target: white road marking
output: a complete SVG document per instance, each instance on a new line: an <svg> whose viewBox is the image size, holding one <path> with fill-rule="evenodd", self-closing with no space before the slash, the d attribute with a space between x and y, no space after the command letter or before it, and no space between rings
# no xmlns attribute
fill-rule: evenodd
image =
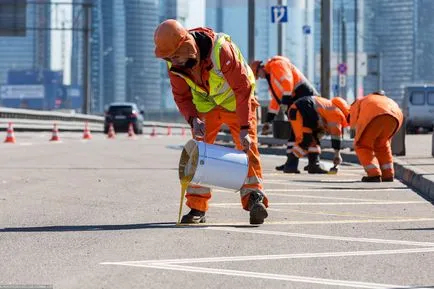
<svg viewBox="0 0 434 289"><path fill-rule="evenodd" d="M237 256L219 257L197 258L167 259L157 260L133 261L111 262L100 263L105 265L110 264L118 265L119 264L139 264L146 265L169 264L184 264L207 263L230 262L257 261L255 260L271 260L294 259L319 258L338 257L359 256L382 255L408 254L413 253L419 253L434 252L434 247L427 248L402 249L384 250L354 251L328 252L306 253L276 254L266 255Z"/></svg>
<svg viewBox="0 0 434 289"><path fill-rule="evenodd" d="M267 195L279 196L290 197L304 198L321 199L340 200L341 200L362 201L367 202L386 201L388 200L369 199L348 198L342 197L329 197L325 196L309 195L288 194L278 193L268 193L268 191L267 190Z"/></svg>
<svg viewBox="0 0 434 289"><path fill-rule="evenodd" d="M423 253L434 252L434 248L429 248L406 249L394 250L360 251L339 252L307 253L272 255L240 256L202 258L178 259L156 260L135 261L113 262L104 262L99 264L106 265L116 265L138 267L189 272L214 274L232 276L260 278L261 279L289 281L296 282L329 285L334 285L355 288L412 288L398 285L384 284L364 282L340 280L329 279L289 275L277 274L235 270L217 269L205 267L178 265L176 264L188 264L230 262L248 261L257 260L274 260L291 259L314 258L342 257L353 256L389 255L400 254Z"/></svg>
<svg viewBox="0 0 434 289"><path fill-rule="evenodd" d="M295 189L265 189L266 193L271 192L316 192L314 191L323 192L329 192L333 191L333 192L337 191L342 192L354 192L375 191L403 191L403 189L407 189L410 190L410 188L406 187L387 188L383 188L379 187L381 188L367 188L359 189L343 188L339 188L339 190L336 190L336 188L323 188L319 189L317 188ZM221 189L214 189L211 191L216 192L227 192L234 193L234 191L233 190Z"/></svg>
<svg viewBox="0 0 434 289"><path fill-rule="evenodd" d="M328 224L326 225L335 224L346 224L369 223L394 223L417 222L427 222L434 221L434 218L393 218L391 219L350 219L338 220L302 221L266 221L266 225L309 225ZM246 222L232 222L222 223L224 222L216 223L208 223L202 224L194 224L182 225L180 226L197 227L204 227L227 226L225 227L233 226L237 226L246 225ZM266 209L269 210L276 210L274 209Z"/></svg>
<svg viewBox="0 0 434 289"><path fill-rule="evenodd" d="M289 281L296 282L329 285L341 286L353 288L387 289L394 288L413 288L411 287L404 287L397 285L370 283L351 281L347 281L328 279L307 277L301 276L288 275L265 273L254 272L234 270L218 269L208 268L204 267L173 265L151 265L129 264L115 264L118 265L140 267L144 267L158 269L179 271L188 272L203 273L223 275L232 276L236 276L254 278L273 280Z"/></svg>
<svg viewBox="0 0 434 289"><path fill-rule="evenodd" d="M388 205L411 204L428 204L428 201L376 201L374 202L308 202L306 203L302 202L296 203L298 202L278 202L280 203L274 202L272 204L272 206L327 206L350 205ZM210 205L216 207L235 206L239 206L239 203L219 203L217 204Z"/></svg>
<svg viewBox="0 0 434 289"><path fill-rule="evenodd" d="M236 228L226 227L227 228L219 227L207 227L203 229L210 230L232 232L247 233L268 235L272 235L292 237L306 238L313 239L332 240L339 241L360 242L365 243L388 244L400 245L415 246L434 246L434 243L428 242L417 242L413 241L393 240L382 239L368 238L358 238L354 237L334 236L322 235L310 234L294 233L278 231L274 231L251 229Z"/></svg>

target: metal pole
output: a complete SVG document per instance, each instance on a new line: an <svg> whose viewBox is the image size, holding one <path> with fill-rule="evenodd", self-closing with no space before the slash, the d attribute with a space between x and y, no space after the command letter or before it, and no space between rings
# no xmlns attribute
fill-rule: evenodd
<svg viewBox="0 0 434 289"><path fill-rule="evenodd" d="M383 81L382 74L382 56L383 56L381 52L379 52L377 61L378 65L377 72L378 70L378 90L382 90L382 85Z"/></svg>
<svg viewBox="0 0 434 289"><path fill-rule="evenodd" d="M88 3L83 3L82 10L83 8L84 23L83 28L84 32L83 43L83 90L84 95L83 96L83 114L90 114L90 76L89 72L90 62L90 55L89 57L90 51L89 47L90 41L90 35L91 19L90 10L92 6Z"/></svg>
<svg viewBox="0 0 434 289"><path fill-rule="evenodd" d="M331 37L332 33L332 0L322 0L321 3L321 37L322 35L321 44L321 95L326 98L330 98L331 84L331 61L332 41Z"/></svg>
<svg viewBox="0 0 434 289"><path fill-rule="evenodd" d="M354 50L354 98L356 99L358 96L358 70L357 72L358 64L358 0L354 0L355 7L354 12L354 33L355 37L354 44L355 45Z"/></svg>
<svg viewBox="0 0 434 289"><path fill-rule="evenodd" d="M348 62L347 57L347 49L346 30L346 20L343 12L342 21L342 63L348 65L347 62ZM347 91L346 78L345 80L345 85L342 86L341 91L341 97L345 99L346 101L347 97ZM347 77L347 73L343 73L342 77L345 78Z"/></svg>
<svg viewBox="0 0 434 289"><path fill-rule="evenodd" d="M249 0L248 5L248 62L250 63L255 60L255 9L255 5L254 0Z"/></svg>
<svg viewBox="0 0 434 289"><path fill-rule="evenodd" d="M280 22L276 25L278 25L277 29L277 54L279 55L283 55L283 44L282 37L283 31L282 23ZM278 5L281 6L282 4L282 0L278 0Z"/></svg>

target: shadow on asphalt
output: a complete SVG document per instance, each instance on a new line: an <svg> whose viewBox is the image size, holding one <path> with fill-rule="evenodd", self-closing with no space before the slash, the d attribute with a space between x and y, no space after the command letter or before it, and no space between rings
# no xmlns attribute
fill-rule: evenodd
<svg viewBox="0 0 434 289"><path fill-rule="evenodd" d="M89 231L108 231L129 230L152 229L189 229L194 228L217 227L249 228L259 227L259 225L242 225L220 224L186 224L178 225L174 222L161 222L159 223L150 223L134 224L112 225L87 225L65 226L52 226L30 227L16 227L6 228L0 229L0 233L13 232L13 233L26 232L66 232Z"/></svg>
<svg viewBox="0 0 434 289"><path fill-rule="evenodd" d="M432 228L407 228L394 229L392 230L402 231L400 230L405 231L434 231L434 227L430 227Z"/></svg>

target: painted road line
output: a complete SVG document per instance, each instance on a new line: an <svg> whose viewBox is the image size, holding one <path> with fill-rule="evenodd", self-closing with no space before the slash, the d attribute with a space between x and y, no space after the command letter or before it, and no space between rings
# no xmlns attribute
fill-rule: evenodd
<svg viewBox="0 0 434 289"><path fill-rule="evenodd" d="M106 265L111 264L115 265L122 264L139 264L146 265L169 264L188 264L207 263L230 262L258 261L263 260L302 259L338 257L385 255L410 254L434 252L434 247L430 247L426 248L403 249L381 250L353 251L327 252L305 253L277 254L258 255L244 256L213 257L201 258L193 258L171 259L155 260L133 261L111 262L100 263Z"/></svg>
<svg viewBox="0 0 434 289"><path fill-rule="evenodd" d="M315 212L309 211L296 210L290 209L291 210L283 209L272 209L272 211L287 212L291 212L303 214L316 215L338 216L342 217L346 217L365 218L384 219L390 219L391 216L382 216L362 215L358 215L342 213L324 212L315 210ZM269 208L266 210L270 210Z"/></svg>
<svg viewBox="0 0 434 289"><path fill-rule="evenodd" d="M401 191L406 189L407 190L411 190L410 188L403 186L402 187L386 188L378 187L380 188L360 188L356 189L352 188L341 188L338 190L339 192L344 191L352 192L371 191ZM337 189L335 188L330 188L322 189L324 188L319 189L313 188L308 188L304 189L266 189L266 192L283 192L288 191L286 192L305 191L317 191L321 192L328 191L326 192L333 191L337 191Z"/></svg>
<svg viewBox="0 0 434 289"><path fill-rule="evenodd" d="M345 224L354 224L385 223L397 223L426 222L430 222L434 221L434 218L393 218L391 219L355 219L335 220L331 220L323 221L325 220L317 221L272 221L266 220L265 225L322 225ZM203 228L210 227L223 227L246 226L250 226L245 222L220 222L216 223L209 222L201 224L181 224L178 226L193 227ZM256 225L252 225L249 227L255 228L258 226Z"/></svg>
<svg viewBox="0 0 434 289"><path fill-rule="evenodd" d="M305 198L320 199L339 200L343 200L360 201L369 202L382 201L386 201L388 200L368 199L348 198L344 197L334 197L330 196L330 197L325 196L309 195L288 194L278 193L272 193L274 192L268 193L268 191L267 190L267 195L278 196L290 197ZM311 190L307 190L305 191L309 191Z"/></svg>
<svg viewBox="0 0 434 289"><path fill-rule="evenodd" d="M400 245L415 246L434 246L434 243L428 242L421 242L398 240L377 239L373 238L358 238L354 237L334 236L322 235L310 234L294 233L278 231L274 231L250 229L237 228L225 227L227 228L219 227L208 227L203 229L229 232L250 233L254 234L271 235L304 238L312 239L333 240L337 241L360 242L365 243L388 244Z"/></svg>
<svg viewBox="0 0 434 289"><path fill-rule="evenodd" d="M276 274L265 273L244 271L235 270L217 269L203 267L174 265L152 265L130 264L115 264L117 265L139 267L168 270L188 272L213 274L230 276L234 276L273 280L290 281L295 282L327 285L344 286L342 287L359 288L384 289L397 288L415 288L413 287L404 287L397 285L371 283L352 281L346 281L330 279L317 278L300 276Z"/></svg>
<svg viewBox="0 0 434 289"><path fill-rule="evenodd" d="M328 206L351 205L390 205L413 204L430 204L426 201L377 201L375 202L306 202L308 203L302 202L298 202L300 203L295 202L289 203L291 202L278 202L280 203L274 202L271 204L274 206ZM217 207L235 206L239 206L239 203L218 203L216 204L212 204L212 206Z"/></svg>

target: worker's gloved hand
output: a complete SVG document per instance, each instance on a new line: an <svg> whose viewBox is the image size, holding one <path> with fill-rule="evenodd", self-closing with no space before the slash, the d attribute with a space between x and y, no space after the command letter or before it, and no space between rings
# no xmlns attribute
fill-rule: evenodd
<svg viewBox="0 0 434 289"><path fill-rule="evenodd" d="M335 155L333 160L333 164L336 166L340 165L343 161L343 159L342 158L339 150L336 150L335 153Z"/></svg>
<svg viewBox="0 0 434 289"><path fill-rule="evenodd" d="M205 123L201 120L198 118L193 118L192 123L193 135L196 139L196 137L203 138L205 135Z"/></svg>
<svg viewBox="0 0 434 289"><path fill-rule="evenodd" d="M271 127L269 123L264 123L262 127L261 134L262 135L267 135L271 133Z"/></svg>
<svg viewBox="0 0 434 289"><path fill-rule="evenodd" d="M283 113L286 113L288 110L289 106L286 104L280 104L280 108Z"/></svg>
<svg viewBox="0 0 434 289"><path fill-rule="evenodd" d="M244 151L247 152L249 151L251 143L252 142L250 137L248 133L248 129L241 129L240 134L240 141Z"/></svg>

